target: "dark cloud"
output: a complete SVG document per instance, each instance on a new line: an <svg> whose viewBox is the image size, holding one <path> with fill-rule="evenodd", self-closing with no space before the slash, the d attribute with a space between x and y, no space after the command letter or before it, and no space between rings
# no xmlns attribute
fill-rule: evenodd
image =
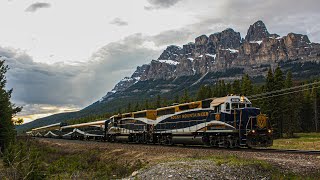
<svg viewBox="0 0 320 180"><path fill-rule="evenodd" d="M180 1L183 1L181 0L146 0L149 2L150 6L147 6L143 7L147 10L160 9L170 8L169 7L173 6Z"/></svg>
<svg viewBox="0 0 320 180"><path fill-rule="evenodd" d="M6 63L10 68L7 75L8 83L8 88L14 88L13 101L18 104L48 104L58 106L74 105L78 107L84 107L104 96L109 89L110 91L118 81L125 76L131 75L137 66L148 62L153 58L159 55L159 51L150 49L143 46L147 39L140 34L135 34L117 42L111 43L101 48L92 55L89 62L72 65L63 63L47 64L36 62L24 52L18 50L5 48L0 48L0 58L6 60Z"/></svg>
<svg viewBox="0 0 320 180"><path fill-rule="evenodd" d="M50 8L51 6L49 3L37 2L32 4L24 11L29 12L34 12L42 8Z"/></svg>
<svg viewBox="0 0 320 180"><path fill-rule="evenodd" d="M120 18L116 18L114 19L109 23L111 24L119 26L127 26L128 24L129 23L125 21Z"/></svg>

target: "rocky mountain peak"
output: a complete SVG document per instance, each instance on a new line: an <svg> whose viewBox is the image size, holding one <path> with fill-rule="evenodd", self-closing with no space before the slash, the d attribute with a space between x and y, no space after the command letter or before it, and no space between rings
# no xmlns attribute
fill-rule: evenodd
<svg viewBox="0 0 320 180"><path fill-rule="evenodd" d="M206 45L208 42L208 37L206 35L202 35L200 36L195 39L195 43L197 46L202 45Z"/></svg>
<svg viewBox="0 0 320 180"><path fill-rule="evenodd" d="M178 46L175 45L171 45L167 47L163 52L158 59L159 60L176 60L179 56L181 53L182 48Z"/></svg>
<svg viewBox="0 0 320 180"><path fill-rule="evenodd" d="M217 49L225 49L230 48L235 49L239 48L239 47L241 43L241 36L239 32L235 32L233 29L229 28L219 33L215 33L209 36L210 42L211 40L213 44L216 48Z"/></svg>
<svg viewBox="0 0 320 180"><path fill-rule="evenodd" d="M249 30L248 28L247 34L245 38L245 41L249 42L252 41L260 41L264 38L268 38L270 35L264 23L260 20L251 25L250 24Z"/></svg>

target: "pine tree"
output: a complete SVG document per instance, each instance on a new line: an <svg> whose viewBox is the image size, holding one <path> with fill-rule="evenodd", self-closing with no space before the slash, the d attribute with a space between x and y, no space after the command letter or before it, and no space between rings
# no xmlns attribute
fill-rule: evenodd
<svg viewBox="0 0 320 180"><path fill-rule="evenodd" d="M299 129L299 117L300 107L298 103L299 103L296 97L296 94L288 94L283 97L284 106L283 104L283 129L285 134L286 132L287 137L293 137L293 133ZM291 71L289 71L286 76L285 82L284 83L284 87L287 88L291 88L293 85L292 79L292 75Z"/></svg>
<svg viewBox="0 0 320 180"><path fill-rule="evenodd" d="M189 96L187 88L186 90L185 88L184 93L182 99L182 103L185 103L190 101L190 97Z"/></svg>
<svg viewBox="0 0 320 180"><path fill-rule="evenodd" d="M131 112L132 110L132 106L130 101L127 106L126 112Z"/></svg>
<svg viewBox="0 0 320 180"><path fill-rule="evenodd" d="M8 91L5 90L6 84L6 79L5 74L9 68L4 64L4 60L0 60L0 151L1 151L7 147L8 145L13 143L15 139L15 134L16 134L12 120L13 116L18 112L20 112L22 108L20 107L15 107L15 105L10 102L11 95L12 93L12 89Z"/></svg>
<svg viewBox="0 0 320 180"><path fill-rule="evenodd" d="M253 88L252 83L248 74L246 74L242 77L241 86L241 94L244 94L242 95L248 96L252 94L253 90Z"/></svg>
<svg viewBox="0 0 320 180"><path fill-rule="evenodd" d="M314 117L314 106L311 93L309 89L308 88L310 87L305 87L307 88L303 91L302 104L301 108L302 108L300 115L301 115L300 117L302 122L301 123L301 127L303 132L310 132L315 130L314 127L313 121Z"/></svg>
<svg viewBox="0 0 320 180"><path fill-rule="evenodd" d="M315 132L319 132L320 131L319 116L319 98L320 92L319 94L319 89L316 89L320 86L314 84L312 88L312 97L314 105L313 112L314 110L314 119L313 117L315 128ZM314 81L314 83L315 83L319 81Z"/></svg>
<svg viewBox="0 0 320 180"><path fill-rule="evenodd" d="M232 92L231 90L232 94L237 94L238 96L241 92L240 80L239 82L239 80L235 80L232 84Z"/></svg>
<svg viewBox="0 0 320 180"><path fill-rule="evenodd" d="M208 94L207 89L203 84L199 89L197 93L197 100L201 100L206 99L206 98Z"/></svg>
<svg viewBox="0 0 320 180"><path fill-rule="evenodd" d="M142 109L149 109L150 108L148 99L146 100L145 101L145 107Z"/></svg>
<svg viewBox="0 0 320 180"><path fill-rule="evenodd" d="M274 98L270 97L272 98L265 98L263 105L265 112L269 118L270 120L271 125L277 133L278 130L278 124L274 121L273 116L274 102ZM268 71L266 79L265 87L264 88L264 93L273 91L274 87L274 78L273 73L271 69L271 67Z"/></svg>
<svg viewBox="0 0 320 180"><path fill-rule="evenodd" d="M232 89L232 85L229 83L227 83L226 88L226 94L232 94L232 90L230 89Z"/></svg>
<svg viewBox="0 0 320 180"><path fill-rule="evenodd" d="M137 101L135 106L134 111L139 111L140 109L139 102Z"/></svg>
<svg viewBox="0 0 320 180"><path fill-rule="evenodd" d="M161 98L159 94L158 93L155 106L156 108L160 108L161 106Z"/></svg>
<svg viewBox="0 0 320 180"><path fill-rule="evenodd" d="M278 124L279 132L280 137L282 137L283 131L283 108L284 104L283 100L283 96L276 96L278 97L274 97L273 102L274 100L273 109L273 114L272 119ZM274 76L274 87L273 91L275 90L279 90L284 88L284 83L283 74L279 66L278 66L275 71Z"/></svg>
<svg viewBox="0 0 320 180"><path fill-rule="evenodd" d="M176 96L175 94L174 103L179 103L180 100L178 99L180 99L178 93Z"/></svg>

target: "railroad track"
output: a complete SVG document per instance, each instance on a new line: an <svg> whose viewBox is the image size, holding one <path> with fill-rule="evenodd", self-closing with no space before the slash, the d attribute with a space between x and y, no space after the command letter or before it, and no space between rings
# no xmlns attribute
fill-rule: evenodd
<svg viewBox="0 0 320 180"><path fill-rule="evenodd" d="M314 155L320 155L320 150L303 150L287 149L283 149L263 148L258 148L254 149L246 148L227 148L213 147L197 145L186 145L186 146L178 144L174 145L169 145L151 144L147 144L129 143L125 143L117 142L113 143L111 142L107 142L88 140L85 141L81 140L57 139L60 140L70 142L84 143L85 142L89 143L91 142L107 144L109 143L112 144L120 143L118 144L126 144L143 147L144 146L162 146L170 148L171 147L179 148L184 149L196 149L215 150L221 150L228 151L233 152L231 151L238 152L242 151L251 152L257 152L276 153L295 154ZM43 139L43 138L35 137L33 138L38 139ZM46 139L52 139L50 138L45 138Z"/></svg>

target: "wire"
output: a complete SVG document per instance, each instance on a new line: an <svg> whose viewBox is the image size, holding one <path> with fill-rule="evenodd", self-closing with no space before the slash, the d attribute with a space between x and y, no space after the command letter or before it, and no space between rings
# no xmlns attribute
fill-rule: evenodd
<svg viewBox="0 0 320 180"><path fill-rule="evenodd" d="M298 89L304 87L308 87L308 86L320 84L320 80L319 82L315 82L311 83L298 86L294 86L294 87L282 89L268 92L254 95L246 97L248 98L251 99L249 98L254 98L266 95L270 95L276 93L284 92L290 90Z"/></svg>
<svg viewBox="0 0 320 180"><path fill-rule="evenodd" d="M289 92L281 94L279 94L268 96L263 97L254 99L250 99L250 101L253 101L262 99L275 97L284 95L291 94L304 91L309 90L320 88L320 86L316 86L318 87L313 87L307 88L300 90Z"/></svg>

